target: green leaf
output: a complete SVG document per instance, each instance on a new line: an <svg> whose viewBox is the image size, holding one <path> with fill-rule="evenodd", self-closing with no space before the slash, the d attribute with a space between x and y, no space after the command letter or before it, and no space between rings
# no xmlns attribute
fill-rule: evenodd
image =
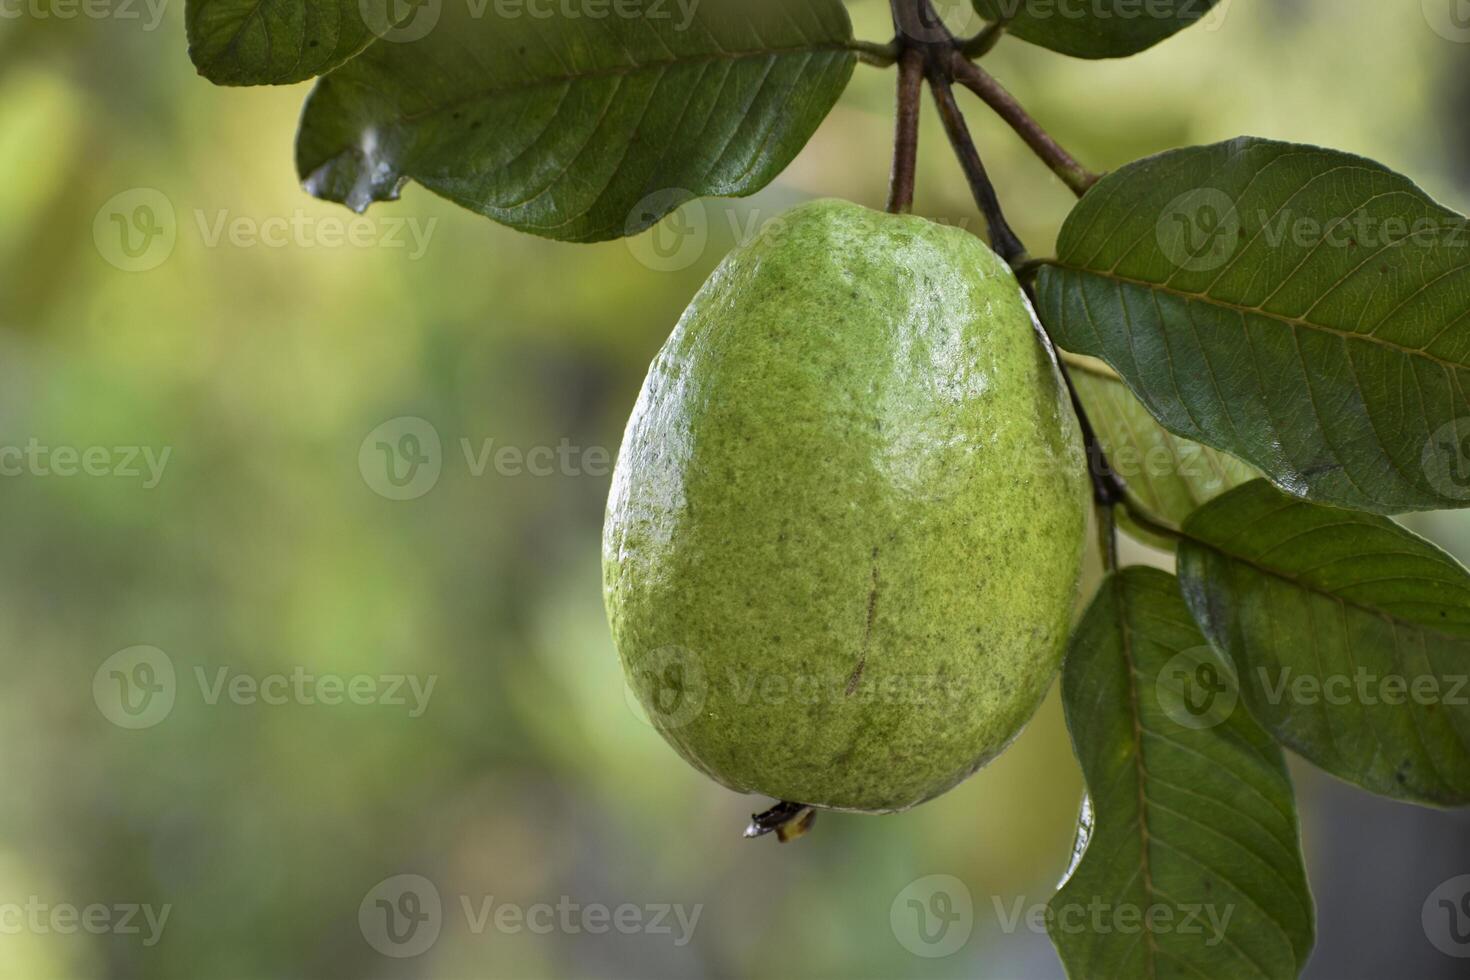
<svg viewBox="0 0 1470 980"><path fill-rule="evenodd" d="M376 37L364 14L383 8L400 0L187 0L186 26L191 58L202 76L219 85L287 84L308 79L335 68L364 49Z"/></svg>
<svg viewBox="0 0 1470 980"><path fill-rule="evenodd" d="M1254 714L1280 741L1325 770L1376 793L1414 802L1445 805L1470 803L1470 572L1444 552L1388 519L1303 503L1258 480L1214 501L1188 522L1178 556L1187 604L1215 646L1229 655L1240 674L1244 698Z"/></svg>
<svg viewBox="0 0 1470 980"><path fill-rule="evenodd" d="M395 199L403 182L412 179L458 204L523 231L567 241L600 241L638 233L695 195L748 196L774 179L803 147L846 86L855 65L850 21L840 0L712 0L689 7L658 0L631 0L637 17L549 18L497 16L493 5L481 19L450 8L434 30L414 43L378 44L320 82L308 102L298 143L297 166L311 193L363 210L374 200Z"/></svg>
<svg viewBox="0 0 1470 980"><path fill-rule="evenodd" d="M1330 150L1247 138L1172 152L1130 165L1095 185L1065 222L1056 262L1040 272L1038 291L1042 315L1060 346L1106 360L1168 430L1251 462L1285 490L1318 502L1384 514L1470 506L1470 222L1435 203L1410 181L1369 160Z"/></svg>
<svg viewBox="0 0 1470 980"><path fill-rule="evenodd" d="M1091 59L1125 57L1142 51L1207 17L1219 0L974 0L975 9L989 21L1007 21L1007 32L1027 41L1067 55Z"/></svg>
<svg viewBox="0 0 1470 980"><path fill-rule="evenodd" d="M1125 480L1133 494L1153 514L1176 526L1182 524L1195 510L1218 495L1261 476L1257 470L1231 456L1174 435L1162 428L1110 368L1094 358L1066 354L1062 356L1114 471ZM1165 550L1173 550L1174 541L1146 531L1130 521L1125 512L1119 512L1119 522L1133 537Z"/></svg>
<svg viewBox="0 0 1470 980"><path fill-rule="evenodd" d="M1062 681L1067 724L1089 788L1072 870L1049 907L1049 930L1071 977L1119 980L1188 977L1296 978L1314 941L1314 912L1303 866L1292 787L1279 748L1244 710L1235 710L1233 680L1191 621L1173 577L1156 570L1132 567L1107 578L1071 641ZM1199 690L1189 686L1200 675L1213 685ZM1201 710L1197 698L1202 690L1211 698Z"/></svg>

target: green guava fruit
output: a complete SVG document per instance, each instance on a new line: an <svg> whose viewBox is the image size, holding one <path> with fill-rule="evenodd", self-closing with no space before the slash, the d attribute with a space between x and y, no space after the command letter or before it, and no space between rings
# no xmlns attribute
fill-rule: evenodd
<svg viewBox="0 0 1470 980"><path fill-rule="evenodd" d="M912 807L951 788L1001 753L1038 708L1059 665L1078 585L1089 499L1084 451L1070 403L1017 280L1001 260L975 236L914 217L886 215L843 202L818 201L789 213L729 256L699 293L651 368L626 433L613 481L603 540L605 603L624 668L652 723L689 763L729 788L825 809L889 812Z"/></svg>

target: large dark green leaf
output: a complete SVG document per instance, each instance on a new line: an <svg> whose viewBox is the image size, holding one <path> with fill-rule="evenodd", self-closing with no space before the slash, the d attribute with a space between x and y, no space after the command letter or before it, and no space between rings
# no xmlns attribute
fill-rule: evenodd
<svg viewBox="0 0 1470 980"><path fill-rule="evenodd" d="M1408 180L1368 160L1330 150L1246 138L1219 145L1175 151L1128 166L1100 182L1070 215L1061 236L1058 260L1040 274L1038 289L1043 316L1061 346L1107 360L1162 423L1176 433L1250 461L1286 490L1318 502L1387 514L1470 505L1466 468L1470 423L1470 222L1437 204Z"/></svg>
<svg viewBox="0 0 1470 980"><path fill-rule="evenodd" d="M1007 21L1009 33L1035 44L1072 56L1093 59L1123 57L1142 51L1208 16L1218 0L974 0L976 10L989 21Z"/></svg>
<svg viewBox="0 0 1470 980"><path fill-rule="evenodd" d="M1258 471L1233 457L1171 434L1158 424L1112 369L1094 358L1064 354L1068 369L1113 469L1125 480L1135 497L1155 515L1180 526L1199 506L1235 487L1261 476ZM1118 514L1120 522L1133 536L1164 549L1173 549L1174 541L1149 533L1128 520L1126 513Z"/></svg>
<svg viewBox="0 0 1470 980"><path fill-rule="evenodd" d="M637 17L551 18L497 16L494 4L478 19L450 4L436 29L412 43L379 43L319 83L306 108L298 145L298 168L311 193L362 210L375 200L393 199L410 178L457 203L520 230L563 240L596 241L637 233L692 196L752 194L774 178L803 147L845 86L855 66L849 18L840 0L711 0L689 7L657 0L632 0Z"/></svg>
<svg viewBox="0 0 1470 980"><path fill-rule="evenodd" d="M1229 654L1240 674L1243 694L1253 713L1285 744L1328 771L1377 793L1421 803L1458 804L1470 803L1470 573L1439 549L1388 519L1303 503L1258 480L1216 500L1187 522L1179 559L1184 591L1195 616L1217 648Z"/></svg>
<svg viewBox="0 0 1470 980"><path fill-rule="evenodd" d="M186 25L191 57L201 74L218 85L284 84L305 80L335 68L367 46L375 37L364 14L380 7L386 16L390 4L401 0L187 0Z"/></svg>
<svg viewBox="0 0 1470 980"><path fill-rule="evenodd" d="M1051 904L1050 932L1071 977L1119 980L1197 977L1296 978L1304 965L1314 938L1314 911L1303 868L1293 794L1280 749L1244 710L1235 710L1233 680L1193 624L1172 576L1153 569L1131 568L1107 578L1072 640L1062 676L1067 722L1089 791L1072 870ZM1200 674L1210 681L1203 689L1189 687Z"/></svg>

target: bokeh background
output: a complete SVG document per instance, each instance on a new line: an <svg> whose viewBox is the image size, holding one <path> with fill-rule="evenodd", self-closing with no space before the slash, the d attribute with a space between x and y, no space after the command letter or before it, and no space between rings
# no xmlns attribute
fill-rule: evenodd
<svg viewBox="0 0 1470 980"><path fill-rule="evenodd" d="M348 213L307 198L292 172L294 125L307 88L220 90L195 77L185 53L182 0L111 0L96 7L28 0L0 8L0 445L94 452L92 477L29 465L0 484L0 906L169 908L161 934L56 929L0 914L0 976L22 978L984 977L1041 980L1062 975L1045 934L1003 920L1047 900L1067 862L1082 787L1054 698L1005 757L958 789L910 814L883 818L826 816L801 844L739 841L745 818L763 803L718 788L680 762L631 706L604 621L597 560L608 467L646 367L694 291L735 241L804 198L831 194L882 206L891 137L891 74L864 67L818 136L781 181L748 202L693 204L641 239L588 248L521 237L409 187L400 203L377 207L353 243L333 237ZM1250 133L1358 150L1417 178L1447 204L1470 209L1470 34L1413 3L1226 0L1213 20L1125 63L1082 63L1006 40L987 63L1081 159L1102 170L1163 149ZM1297 766L1304 832L1322 922L1314 978L1464 977L1424 936L1420 905L1439 881L1470 871L1470 821L1375 800ZM966 97L978 138L1018 230L1036 255L1048 252L1071 197L998 122ZM700 915L687 942L674 933L473 928L469 905L678 906ZM359 908L399 874L427 878L444 904L438 941L414 959L384 957L360 928ZM937 874L957 877L973 899L974 935L949 957L918 957L889 912L912 882ZM432 679L427 705L379 703L252 703L214 685L296 674ZM939 219L979 227L962 180L927 107L917 209ZM372 474L377 441L438 437L438 480L402 489ZM119 715L108 660L134 681L139 667L174 670L173 703L147 717ZM150 245L128 255L109 216L145 201L160 218ZM1470 515L1422 517L1416 527L1470 558ZM861 37L888 38L885 3L850 3Z"/></svg>

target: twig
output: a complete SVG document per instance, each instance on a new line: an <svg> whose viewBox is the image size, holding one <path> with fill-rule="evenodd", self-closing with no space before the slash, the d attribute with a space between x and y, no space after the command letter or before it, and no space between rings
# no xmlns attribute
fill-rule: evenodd
<svg viewBox="0 0 1470 980"><path fill-rule="evenodd" d="M897 34L896 43L906 49L923 45L932 40L935 34L935 23L942 32L943 24L934 13L932 7L927 0L890 0L890 8L895 29Z"/></svg>
<svg viewBox="0 0 1470 980"><path fill-rule="evenodd" d="M887 209L890 213L901 214L912 210L916 180L920 111L925 58L921 49L906 47L900 59L897 104L897 124L893 165Z"/></svg>
<svg viewBox="0 0 1470 980"><path fill-rule="evenodd" d="M1078 421L1085 448L1089 475L1092 483L1094 500L1101 510L1111 511L1122 503L1131 513L1137 502L1132 500L1125 481L1114 470L1094 426L1091 421L1065 359L1043 327L1038 332L1052 360L1065 383ZM1040 310L1034 288L1027 283L1023 288L1034 310ZM1108 533L1116 539L1116 528L1110 516L1108 520ZM1115 554L1116 542L1109 549L1105 549L1105 559L1110 550ZM1039 311L1037 319L1040 324Z"/></svg>
<svg viewBox="0 0 1470 980"><path fill-rule="evenodd" d="M951 58L953 75L956 81L976 94L1002 118L1078 197L1084 194L1101 178L1081 164L1054 139L994 77L959 52L955 52Z"/></svg>
<svg viewBox="0 0 1470 980"><path fill-rule="evenodd" d="M930 65L930 86L949 137L964 170L977 204L988 223L992 249L1012 267L1028 262L1026 249L1007 222L997 195L975 145L967 124L955 100L950 79Z"/></svg>
<svg viewBox="0 0 1470 980"><path fill-rule="evenodd" d="M1118 533L1115 508L1122 503L1133 515L1129 502L1131 498L1126 484L1113 468L1099 437L1093 425L1066 363L1058 354L1048 335L1046 343L1051 347L1055 363L1068 389L1083 440L1088 470L1098 517L1101 551L1106 571L1111 572L1118 568ZM1035 307L1034 293L1028 289L1028 295Z"/></svg>
<svg viewBox="0 0 1470 980"><path fill-rule="evenodd" d="M1099 506L1109 509L1128 501L1129 495L1126 484L1113 468L1099 437L1091 422L1076 385L1065 362L1058 357L1059 368L1068 388L1079 423L1088 459L1088 468L1092 479L1095 501Z"/></svg>

